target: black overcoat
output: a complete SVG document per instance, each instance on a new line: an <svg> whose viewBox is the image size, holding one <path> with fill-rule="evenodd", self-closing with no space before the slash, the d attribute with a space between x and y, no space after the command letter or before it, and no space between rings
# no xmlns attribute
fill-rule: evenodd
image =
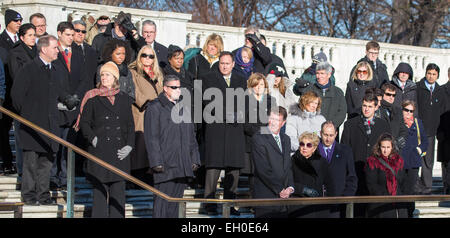
<svg viewBox="0 0 450 238"><path fill-rule="evenodd" d="M89 142L88 152L126 173L130 173L130 154L122 160L118 159L117 151L127 145L134 147L135 134L134 129L134 122L131 110L132 99L123 92L119 92L115 97L114 106L106 97L98 96L89 99L84 106L80 121L80 126L83 137ZM94 179L103 183L122 181L124 179L94 162L88 159L86 175L90 179ZM95 136L97 139L97 146L94 148L91 143Z"/></svg>
<svg viewBox="0 0 450 238"><path fill-rule="evenodd" d="M441 162L446 162L450 161L450 83L447 83L441 87L445 90L444 91L446 96L447 105L446 112L441 115L440 122L439 126L437 130L438 150L438 155L437 160Z"/></svg>
<svg viewBox="0 0 450 238"><path fill-rule="evenodd" d="M225 80L220 72L214 71L203 76L203 93L208 89L218 89L223 96L222 105L217 105L223 107L223 112L221 117L215 110L220 110L211 107L217 99L203 100L205 106L204 113L209 112L216 120L212 122L205 121L204 125L205 141L205 168L225 168L227 167L240 168L244 167L245 145L244 123L236 123L237 120L230 120L232 118L245 121L245 111L238 111L237 103L245 104L245 96L238 100L236 96L234 97L234 112L230 111L227 115L226 110L226 102L227 100L226 89L234 90L235 89L241 89L243 93L247 88L246 80L237 74L231 74L230 87L227 86ZM226 119L228 115L228 124Z"/></svg>
<svg viewBox="0 0 450 238"><path fill-rule="evenodd" d="M63 98L66 94L67 90L66 86L62 84L66 78L63 70L58 64L52 64L51 69L47 70L44 64L38 56L31 61L24 65L22 69L17 74L11 91L11 95L14 107L21 116L34 123L38 126L55 134L59 134L59 126L65 123L62 118L62 114L57 108L58 98ZM58 149L58 144L47 137L36 132L23 124L21 124L19 131L22 149L46 153L56 152Z"/></svg>
<svg viewBox="0 0 450 238"><path fill-rule="evenodd" d="M169 101L164 93L161 93L158 98L150 102L145 113L144 120L144 133L146 148L148 152L149 166L153 167L162 165L164 168L164 172L153 174L155 184L169 181L178 178L194 177L192 166L194 164L200 165L200 156L196 139L193 123L176 123L172 118L172 111L174 107L179 107L181 104L176 105ZM190 118L189 111L182 110L180 115Z"/></svg>
<svg viewBox="0 0 450 238"><path fill-rule="evenodd" d="M436 82L434 86L435 87L432 94L425 84L425 77L417 85L417 102L418 118L422 119L428 137L435 136L440 122L440 116L445 112L446 108L446 101L445 90Z"/></svg>
<svg viewBox="0 0 450 238"><path fill-rule="evenodd" d="M20 42L17 46L16 44L14 48L9 51L9 61L8 66L10 75L13 80L19 70L20 69L28 62L35 58L37 54L36 48L34 45L31 49L21 41Z"/></svg>
<svg viewBox="0 0 450 238"><path fill-rule="evenodd" d="M348 119L350 119L361 114L361 112L362 100L365 94L366 89L373 87L376 87L376 81L372 80L368 81L356 80L351 79L347 84L345 95L345 99L347 104L347 109Z"/></svg>
<svg viewBox="0 0 450 238"><path fill-rule="evenodd" d="M154 51L155 51L158 58L159 64L160 67L163 68L167 65L168 65L168 48L163 45L155 41L154 42Z"/></svg>
<svg viewBox="0 0 450 238"><path fill-rule="evenodd" d="M199 53L191 59L190 58L188 70L193 76L195 80L196 79L201 78L201 76L208 73L213 70L218 70L218 65L219 65L218 61L212 65L206 60L204 56Z"/></svg>

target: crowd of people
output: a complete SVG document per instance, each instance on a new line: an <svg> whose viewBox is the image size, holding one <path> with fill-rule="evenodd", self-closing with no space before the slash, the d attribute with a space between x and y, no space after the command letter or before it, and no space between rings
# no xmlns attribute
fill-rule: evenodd
<svg viewBox="0 0 450 238"><path fill-rule="evenodd" d="M138 178L171 197L182 197L186 188L204 188L204 198L215 198L220 171L225 170L223 199L236 199L239 176L248 176L251 198L272 198L340 196L431 194L435 139L438 140L438 161L442 162L444 193L450 195L450 137L449 122L450 108L450 84L440 85L436 82L441 73L439 66L433 63L427 64L425 76L418 82L413 82L413 69L408 63L400 62L390 80L385 66L378 58L380 47L374 40L366 44L365 57L356 62L349 76L345 93L336 83L335 71L322 51L312 57L312 64L297 80L290 80L282 60L266 47L266 40L256 26L246 28L244 45L231 52L225 51L222 37L211 33L202 47L183 49L175 45L164 46L155 41L157 30L156 23L150 20L143 21L140 33L133 24L130 15L122 12L112 19L107 16L58 23L56 36L46 34L46 17L39 13L31 15L28 23L23 23L22 14L8 8L5 13L5 29L0 36L0 105L85 150L117 168ZM22 179L21 193L24 204L34 206L56 204L50 197L49 189L66 190L66 149L23 124L0 114L0 149L4 174L18 174ZM93 185L92 217L125 217L125 189L134 187L117 175L92 161L77 156L76 173L85 176ZM343 217L346 209L340 205L262 206L253 208L256 217ZM374 204L358 204L355 208L355 217L412 217L414 203L378 203ZM178 217L178 205L155 196L153 217ZM16 165L13 164L8 134L13 124L15 131ZM218 215L216 204L207 204L201 211L209 215ZM174 115L192 119L176 122ZM238 216L240 211L232 206L230 213ZM227 93L231 90L246 92L242 95ZM198 90L202 96L199 104L195 103ZM221 100L217 100L217 94L210 96L211 91L221 94ZM213 120L205 119L207 113Z"/></svg>

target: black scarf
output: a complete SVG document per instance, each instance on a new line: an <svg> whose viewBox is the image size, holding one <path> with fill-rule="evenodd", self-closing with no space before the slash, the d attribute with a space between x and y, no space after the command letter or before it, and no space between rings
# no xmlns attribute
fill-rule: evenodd
<svg viewBox="0 0 450 238"><path fill-rule="evenodd" d="M37 50L36 46L34 46L30 49L24 42L20 40L20 43L23 48L27 54L31 59L35 58L37 55Z"/></svg>

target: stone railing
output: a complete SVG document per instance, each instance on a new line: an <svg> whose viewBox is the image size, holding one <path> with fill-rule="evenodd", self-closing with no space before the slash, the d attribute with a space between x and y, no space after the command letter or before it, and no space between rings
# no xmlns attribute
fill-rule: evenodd
<svg viewBox="0 0 450 238"><path fill-rule="evenodd" d="M149 19L153 20L157 24L158 30L156 40L164 45L175 44L183 47L189 45L202 47L209 34L216 33L221 35L224 41L225 49L231 51L243 45L244 41L244 28L220 26L204 24L190 23L191 15L179 13L153 11L83 3L61 0L3 0L0 6L0 23L4 28L4 11L8 8L14 9L22 14L26 23L30 15L36 12L42 12L47 18L47 29L50 34L56 35L56 27L59 22L67 20L69 16L75 21L88 14L97 17L101 15L115 16L121 11L132 13L132 19L138 29L140 29L142 21ZM261 33L267 37L267 44L271 51L283 59L291 79L298 78L311 63L311 56L322 50L327 56L329 61L336 70L335 75L338 86L345 90L351 69L360 58L364 57L366 41L360 40L332 38L262 30ZM450 65L450 49L438 49L382 43L379 57L387 66L390 77L400 61L410 63L414 71L414 80L417 81L424 77L426 64L433 62L441 67L441 76L438 82L442 84L447 82L447 69Z"/></svg>

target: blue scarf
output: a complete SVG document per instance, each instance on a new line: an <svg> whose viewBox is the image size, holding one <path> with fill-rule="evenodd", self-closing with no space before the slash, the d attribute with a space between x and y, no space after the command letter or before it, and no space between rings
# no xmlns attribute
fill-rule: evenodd
<svg viewBox="0 0 450 238"><path fill-rule="evenodd" d="M316 80L316 85L321 89L323 90L329 88L331 85L331 80L329 80L328 84L324 85L319 84Z"/></svg>
<svg viewBox="0 0 450 238"><path fill-rule="evenodd" d="M237 66L242 68L242 70L247 74L245 75L250 76L251 73L253 69L254 57L252 57L248 63L244 63L242 57L242 49L247 46L239 48L235 56L235 61Z"/></svg>

